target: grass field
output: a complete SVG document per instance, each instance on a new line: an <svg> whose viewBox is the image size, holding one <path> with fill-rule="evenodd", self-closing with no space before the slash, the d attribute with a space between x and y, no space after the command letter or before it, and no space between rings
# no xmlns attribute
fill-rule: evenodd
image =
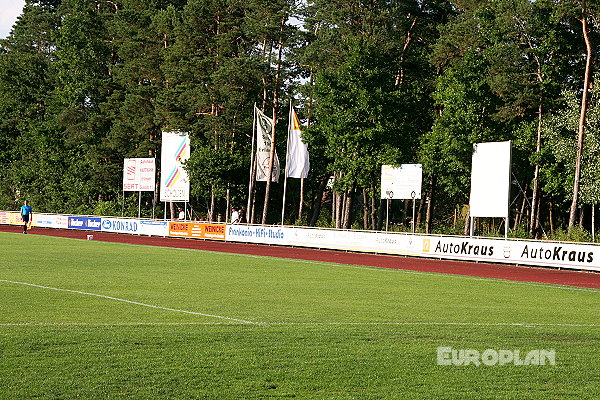
<svg viewBox="0 0 600 400"><path fill-rule="evenodd" d="M0 399L200 399L281 398L326 399L517 399L600 398L600 291L596 290L303 261L4 233L0 237ZM524 353L534 349L555 349L556 365L438 366L436 349L441 346L463 349L517 349Z"/></svg>

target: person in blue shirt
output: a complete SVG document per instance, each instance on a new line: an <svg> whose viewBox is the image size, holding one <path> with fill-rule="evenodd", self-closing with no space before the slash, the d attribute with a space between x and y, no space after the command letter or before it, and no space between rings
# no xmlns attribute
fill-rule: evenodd
<svg viewBox="0 0 600 400"><path fill-rule="evenodd" d="M29 204L27 200L26 200L21 208L21 216L24 224L23 227L23 233L27 235L27 229L32 217L32 208Z"/></svg>

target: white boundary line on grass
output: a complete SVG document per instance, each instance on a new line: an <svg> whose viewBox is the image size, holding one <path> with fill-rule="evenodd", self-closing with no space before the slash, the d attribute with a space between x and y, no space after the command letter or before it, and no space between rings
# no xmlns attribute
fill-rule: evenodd
<svg viewBox="0 0 600 400"><path fill-rule="evenodd" d="M522 281L516 281L500 278L491 278L454 274L446 272L429 272L409 270L399 268L395 268L371 266L364 266L353 264L345 264L334 262L325 262L306 260L284 258L287 260L300 263L319 265L330 266L341 268L367 270L374 271L372 270L411 274L415 275L438 276L442 275L447 277L488 282L488 283L499 282L505 283L546 288L579 291L595 293L600 294L600 289L579 287L560 285L562 284L541 283ZM238 253L220 253L223 254L230 254L246 256L253 258L263 258L276 259L280 257L250 255ZM183 249L186 250L194 250L192 249Z"/></svg>
<svg viewBox="0 0 600 400"><path fill-rule="evenodd" d="M282 259L293 262L307 264L332 267L340 268L387 272L431 276L444 276L454 278L487 282L490 283L498 282L502 283L553 289L558 289L574 291L579 291L600 294L600 289L579 287L548 283L542 283L523 281L516 281L502 278L482 277L454 274L446 272L431 272L419 271L396 268L357 265L355 264L344 264L337 262L317 261L269 256L264 256L239 253L228 253L204 250L181 248L170 248L175 250L198 251L220 254L272 260Z"/></svg>
<svg viewBox="0 0 600 400"><path fill-rule="evenodd" d="M509 327L541 328L546 327L582 327L599 328L600 324L560 323L506 323L450 322L242 322L238 320L234 320L231 322L133 322L111 323L79 323L75 322L71 323L67 322L63 323L0 323L0 326L178 326L211 325L244 325L251 324L257 326L463 326L486 327L500 327L504 326Z"/></svg>
<svg viewBox="0 0 600 400"><path fill-rule="evenodd" d="M52 287L39 285L30 283L13 281L0 279L0 282L29 286L44 289L66 292L96 297L113 300L135 305L169 311L215 318L227 320L245 324L255 324L255 322L245 320L210 314L196 312L152 305L148 304L114 297L110 296L86 292Z"/></svg>

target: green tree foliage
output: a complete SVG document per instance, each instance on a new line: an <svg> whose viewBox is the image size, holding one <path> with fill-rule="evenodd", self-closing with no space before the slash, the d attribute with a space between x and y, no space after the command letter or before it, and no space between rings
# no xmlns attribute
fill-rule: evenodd
<svg viewBox="0 0 600 400"><path fill-rule="evenodd" d="M276 144L280 159L284 161L288 101L292 98L302 118L311 125L303 134L311 153L311 173L305 181L307 205L327 211L321 219L316 212L312 219L326 224L331 210L338 225L349 227L363 213L363 227L377 228L380 165L422 162L425 175L425 193L436 206L437 223L452 219L456 206L467 203L473 143L513 139L513 163L516 180L529 191L512 208L544 223L564 224L573 186L577 129L587 58L583 30L584 15L593 55L598 51L598 1L573 0L396 0L383 2L366 0L314 0L306 2L287 0L119 0L90 2L82 0L29 0L9 37L0 42L0 208L13 208L26 197L41 211L84 212L120 209L123 157L160 157L161 130L189 131L193 150L187 168L191 178L192 202L201 213L224 214L225 198L238 207L246 204L254 103L269 116L277 108ZM598 202L597 80L591 78L581 169L580 204L588 207ZM280 212L280 185L271 185L271 219ZM295 203L298 187L290 183L288 200ZM258 209L265 185L255 185ZM334 175L333 193L324 185ZM555 206L552 218L547 206L551 202ZM598 60L592 59L589 68L594 71ZM535 196L534 207L526 202Z"/></svg>
<svg viewBox="0 0 600 400"><path fill-rule="evenodd" d="M372 183L378 180L382 164L397 164L415 162L418 139L430 126L429 111L432 103L429 96L432 86L430 76L433 72L425 57L435 37L435 23L444 13L439 2L395 1L382 3L369 1L333 2L315 1L309 9L308 28L314 33L307 38L310 42L303 51L303 59L314 74L314 87L310 95L314 100L314 113L317 123L305 134L312 147L324 146L324 155L329 161L327 168L336 178L334 189L347 194L359 188L368 190L373 197L378 195L377 186Z"/></svg>

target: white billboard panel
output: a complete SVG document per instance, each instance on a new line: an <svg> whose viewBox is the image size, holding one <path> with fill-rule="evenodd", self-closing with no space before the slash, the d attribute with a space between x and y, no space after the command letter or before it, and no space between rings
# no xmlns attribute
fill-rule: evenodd
<svg viewBox="0 0 600 400"><path fill-rule="evenodd" d="M508 218L509 214L510 178L511 170L511 141L504 142L492 142L475 144L472 159L471 188L470 199L470 213L471 217L497 217Z"/></svg>
<svg viewBox="0 0 600 400"><path fill-rule="evenodd" d="M422 164L403 164L399 167L394 167L390 165L382 165L381 180L381 199L421 199L422 175Z"/></svg>
<svg viewBox="0 0 600 400"><path fill-rule="evenodd" d="M155 177L156 171L154 158L124 158L123 179L123 191L155 191Z"/></svg>
<svg viewBox="0 0 600 400"><path fill-rule="evenodd" d="M189 201L189 180L188 175L183 167L183 163L189 159L190 153L190 146L188 134L181 132L162 132L161 174L160 191L160 201Z"/></svg>

